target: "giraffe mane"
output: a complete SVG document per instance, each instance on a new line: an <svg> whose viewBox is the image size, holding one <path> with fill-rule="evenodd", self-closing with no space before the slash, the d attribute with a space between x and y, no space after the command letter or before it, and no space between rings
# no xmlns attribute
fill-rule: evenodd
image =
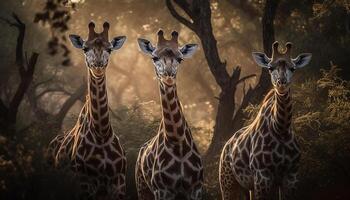
<svg viewBox="0 0 350 200"><path fill-rule="evenodd" d="M71 147L71 152L70 159L72 159L76 156L77 150L78 144L79 146L81 139L80 141L79 132L84 131L86 131L81 129L84 128L84 130L86 126L80 126L81 122L79 119L77 122L71 130L67 133L65 134L70 135L72 135L72 137L65 137L60 146L56 154L55 159L55 163L56 167L58 162L59 162L59 156L62 150L64 150L64 147L68 144L73 140L73 143ZM87 101L84 106L82 110L82 112L88 108L88 104L89 102ZM83 120L81 121L85 121L87 117L87 115L85 115Z"/></svg>
<svg viewBox="0 0 350 200"><path fill-rule="evenodd" d="M275 91L273 90L275 89L271 89L265 97L261 103L261 106L263 104L270 99L273 95Z"/></svg>

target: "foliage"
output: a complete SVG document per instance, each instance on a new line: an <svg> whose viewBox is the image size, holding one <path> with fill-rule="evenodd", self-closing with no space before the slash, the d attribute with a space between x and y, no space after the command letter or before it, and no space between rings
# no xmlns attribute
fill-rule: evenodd
<svg viewBox="0 0 350 200"><path fill-rule="evenodd" d="M127 35L130 46L124 48L113 57L109 68L110 102L120 107L114 111L112 124L118 132L126 150L128 158L128 193L131 199L135 199L134 176L133 168L139 147L156 133L159 121L152 112L154 108L146 109L141 106L140 100L148 101L158 96L158 92L155 88L151 61L137 51L136 37L146 37L152 39L159 28L169 31L174 28L180 32L180 42L200 42L195 34L172 18L164 0L140 1L122 1L118 0L82 1L81 8L76 10L76 5L66 0L24 1L5 1L2 7L5 11L14 10L27 19L32 19L35 12L34 22L45 25L41 26L28 24L28 37L24 45L40 51L40 58L32 86L42 84L36 92L42 94L46 91L50 92L38 101L39 107L57 114L57 105L62 103L62 95L54 95L50 90L68 95L70 90L78 87L78 77L83 75L81 68L56 68L57 61L65 65L70 64L69 55L74 56L74 66L80 66L84 61L83 56L75 56L65 45L68 30L81 34L86 33L86 25L91 19L101 24L107 19L114 26L111 31ZM307 0L293 1L281 0L276 14L275 27L276 39L280 41L292 41L296 46L296 52L305 51L313 53L313 63L298 80L307 79L293 85L294 107L294 128L303 149L303 155L300 168L300 183L298 192L301 199L344 199L344 192L348 192L349 166L349 82L344 80L349 78L348 57L349 53L350 31L349 4L342 0L311 1ZM40 119L33 117L33 112L37 112L28 105L29 97L20 105L20 119L16 125L16 129L34 122L33 126L21 131L6 133L0 129L0 199L72 199L75 195L75 183L65 171L52 170L46 163L45 152L48 143L54 136L47 117ZM233 66L242 66L242 76L261 71L252 63L251 51L261 50L261 24L264 1L259 0L245 1L211 1L212 21L214 36L219 48L220 58L227 63L227 70L231 76ZM178 79L181 99L185 105L197 104L192 110L185 108L190 120L202 123L200 127L192 127L193 135L202 153L211 142L212 125L216 110L208 108L206 101L212 107L216 107L219 89L205 63L203 52L196 54L194 59L188 60L181 66L181 74ZM14 91L18 79L13 78L12 44L9 36L14 35L6 26L3 30L1 58L4 64L0 70L6 69L0 82L3 96L9 98L9 91ZM205 199L218 199L220 192L218 186L218 157L206 159L205 178ZM321 70L320 78L314 75L319 66L324 66L331 59L343 67L342 78L338 77L340 68L331 64L330 70ZM246 108L247 119L243 118L246 124L251 121L260 105L252 104ZM45 38L49 38L48 49L41 47L47 43ZM55 55L46 57L43 52L48 50L49 54ZM241 99L240 92L236 92L235 98ZM254 81L249 81L246 86L252 86ZM47 84L49 79L54 79L54 83ZM63 61L61 56L56 56L63 52ZM3 84L8 78L10 83ZM176 6L177 12L182 10ZM77 120L74 115L71 120Z"/></svg>
<svg viewBox="0 0 350 200"><path fill-rule="evenodd" d="M320 195L309 191L323 191L327 188L329 198L340 197L349 191L342 191L342 187L350 187L347 181L350 177L347 170L350 166L350 134L349 136L350 126L349 122L350 118L350 82L342 79L339 76L340 68L331 63L330 70L321 69L321 78L316 81L308 81L307 84L296 85L300 87L295 89L296 97L295 110L298 110L295 117L294 127L300 142L303 149L303 153L300 170L300 177L302 177L300 184L300 191L302 197L315 198Z"/></svg>
<svg viewBox="0 0 350 200"><path fill-rule="evenodd" d="M49 143L54 137L51 131L43 130L44 125L39 122L36 125L22 132L18 132L11 138L5 138L3 132L0 133L0 199L76 199L78 189L76 180L65 170L55 170L49 165L46 153L47 147ZM114 127L124 146L128 157L128 189L129 199L135 199L134 176L134 165L138 152L139 147L147 140L153 136L157 129L159 120L155 119L151 119L146 115L135 105L130 107L122 107L114 111L112 119ZM75 120L77 116L71 118Z"/></svg>
<svg viewBox="0 0 350 200"><path fill-rule="evenodd" d="M71 11L66 7L68 4L74 9L76 4L71 3L67 0L47 0L44 7L42 11L35 14L34 21L36 23L49 24L51 32L51 37L48 42L48 46L49 54L53 56L57 54L60 49L63 50L63 55L64 59L61 65L66 66L70 64L70 60L69 55L70 52L65 42L67 40L65 32L69 29L68 24L71 18L69 12Z"/></svg>

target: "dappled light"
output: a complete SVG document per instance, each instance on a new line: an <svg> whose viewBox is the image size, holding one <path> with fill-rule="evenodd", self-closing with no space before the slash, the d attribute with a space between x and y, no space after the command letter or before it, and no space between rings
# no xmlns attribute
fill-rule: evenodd
<svg viewBox="0 0 350 200"><path fill-rule="evenodd" d="M145 1L129 0L18 0L1 2L0 23L0 59L1 63L0 70L0 199L77 199L78 182L64 169L54 170L49 162L48 147L51 140L59 134L68 133L75 124L87 99L89 71L83 49L77 49L70 43L69 34L79 35L85 41L88 37L88 24L94 21L96 34L102 32L104 22L109 22L109 41L118 36L127 36L126 41L120 49L111 52L106 70L106 87L110 122L126 153L127 161L127 199L137 199L134 176L136 160L141 146L157 134L163 115L160 82L153 63L155 59L141 52L137 39L141 38L149 40L153 46L157 45L157 32L162 29L167 40L171 40L173 31L177 31L179 47L188 44L198 44L198 51L190 58L180 58L176 76L177 93L184 118L190 127L193 139L203 159L204 171L204 185L203 200L221 199L218 175L219 159L223 146L238 130L254 121L265 96L272 87L269 73L274 69L263 69L254 62L251 52L263 52L270 58L272 54L272 42L278 41L282 44L293 42L291 57L295 58L299 53L312 53L312 60L307 67L295 70L290 86L293 108L292 127L302 149L299 173L300 180L295 195L300 199L350 199L349 191L350 143L349 127L350 113L350 62L350 3L341 0L323 1L252 0L248 1L226 0L149 0Z"/></svg>

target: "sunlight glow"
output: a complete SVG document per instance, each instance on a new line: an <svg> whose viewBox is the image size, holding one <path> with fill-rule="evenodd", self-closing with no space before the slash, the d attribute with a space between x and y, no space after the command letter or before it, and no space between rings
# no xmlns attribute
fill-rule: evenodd
<svg viewBox="0 0 350 200"><path fill-rule="evenodd" d="M71 3L84 3L86 1L84 0L70 0Z"/></svg>

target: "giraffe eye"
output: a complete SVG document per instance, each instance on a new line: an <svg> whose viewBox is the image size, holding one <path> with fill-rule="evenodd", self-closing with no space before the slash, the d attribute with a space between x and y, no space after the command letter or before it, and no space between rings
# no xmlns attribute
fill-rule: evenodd
<svg viewBox="0 0 350 200"><path fill-rule="evenodd" d="M184 60L182 58L178 58L176 59L178 63L180 63Z"/></svg>
<svg viewBox="0 0 350 200"><path fill-rule="evenodd" d="M84 52L85 53L89 50L88 47L83 47L83 49L82 49Z"/></svg>
<svg viewBox="0 0 350 200"><path fill-rule="evenodd" d="M159 58L157 57L153 57L152 59L154 62L159 61Z"/></svg>

